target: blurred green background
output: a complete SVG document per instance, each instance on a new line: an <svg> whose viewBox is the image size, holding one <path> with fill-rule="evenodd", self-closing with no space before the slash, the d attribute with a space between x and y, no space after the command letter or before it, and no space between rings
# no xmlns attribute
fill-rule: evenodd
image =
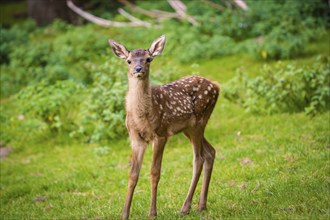
<svg viewBox="0 0 330 220"><path fill-rule="evenodd" d="M125 62L114 56L107 42L110 37L123 44L129 49L148 48L154 39L165 33L167 41L163 54L154 60L151 67L151 80L153 84L164 84L187 75L199 75L221 83L221 94L206 131L206 136L217 150L217 156L210 188L208 211L201 213L193 211L183 219L232 219L249 218L258 219L307 218L328 219L330 200L330 174L329 170L330 148L330 117L329 15L330 9L328 0L269 0L265 1L199 0L184 0L186 17L178 17L175 10L166 0L150 1L127 1L149 12L159 10L173 13L177 18L154 18L138 12L123 1L109 0L75 0L75 5L87 12L99 17L129 25L130 21L117 11L120 7L141 21L147 22L151 27L103 27L83 19L66 6L66 1L35 0L19 1L0 0L0 63L1 67L0 84L0 156L0 215L2 219L118 219L126 190L130 156L130 149L124 122L125 115L124 102L127 85ZM192 166L192 151L187 140L180 134L171 139L165 152L159 191L158 219L175 219L179 217L177 213L188 190ZM149 170L152 150L148 149L133 203L131 219L146 219L149 207ZM198 187L194 200L197 204Z"/></svg>

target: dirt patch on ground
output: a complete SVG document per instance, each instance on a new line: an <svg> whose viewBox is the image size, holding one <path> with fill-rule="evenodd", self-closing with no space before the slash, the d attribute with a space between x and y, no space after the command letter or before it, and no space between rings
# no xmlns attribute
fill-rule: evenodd
<svg viewBox="0 0 330 220"><path fill-rule="evenodd" d="M11 147L0 147L0 159L4 159L7 155L13 151L13 148Z"/></svg>

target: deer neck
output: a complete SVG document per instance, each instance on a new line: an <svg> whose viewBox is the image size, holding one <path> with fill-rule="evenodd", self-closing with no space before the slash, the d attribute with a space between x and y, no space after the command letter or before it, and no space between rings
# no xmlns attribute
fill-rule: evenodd
<svg viewBox="0 0 330 220"><path fill-rule="evenodd" d="M145 118L147 119L151 112L152 105L151 98L151 87L149 82L149 78L147 77L144 79L138 79L134 77L130 77L129 80L129 86L126 98L126 109L128 113L132 115L135 119L141 118Z"/></svg>

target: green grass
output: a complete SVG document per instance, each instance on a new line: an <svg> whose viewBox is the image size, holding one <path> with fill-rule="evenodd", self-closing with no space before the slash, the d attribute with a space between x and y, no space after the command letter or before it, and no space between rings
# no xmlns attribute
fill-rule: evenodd
<svg viewBox="0 0 330 220"><path fill-rule="evenodd" d="M206 131L206 136L217 150L217 155L209 193L208 210L200 214L195 211L201 185L198 186L194 199L194 206L190 214L181 219L258 218L256 219L280 218L291 219L312 218L329 219L329 155L330 151L329 118L328 113L311 118L303 114L264 116L252 116L221 97ZM2 219L118 219L123 204L126 191L129 168L130 150L128 140L122 140L103 145L93 145L73 143L65 139L54 138L47 141L28 143L16 149L6 159L1 160L0 205ZM192 171L192 148L182 134L171 138L164 153L162 175L159 187L158 208L158 219L179 219L178 212L188 190ZM151 162L151 148L149 147L146 153L138 185L134 197L131 213L131 219L145 219L148 213L150 196L149 179L149 170ZM248 158L252 163L242 164L242 158ZM241 135L237 136L239 130Z"/></svg>

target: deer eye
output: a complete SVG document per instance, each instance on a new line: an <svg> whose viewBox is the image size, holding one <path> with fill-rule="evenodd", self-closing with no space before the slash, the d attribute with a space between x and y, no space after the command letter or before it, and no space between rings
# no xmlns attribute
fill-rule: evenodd
<svg viewBox="0 0 330 220"><path fill-rule="evenodd" d="M131 60L127 60L127 63L130 64L131 64Z"/></svg>
<svg viewBox="0 0 330 220"><path fill-rule="evenodd" d="M146 62L150 63L152 60L152 58L148 57L146 60Z"/></svg>

